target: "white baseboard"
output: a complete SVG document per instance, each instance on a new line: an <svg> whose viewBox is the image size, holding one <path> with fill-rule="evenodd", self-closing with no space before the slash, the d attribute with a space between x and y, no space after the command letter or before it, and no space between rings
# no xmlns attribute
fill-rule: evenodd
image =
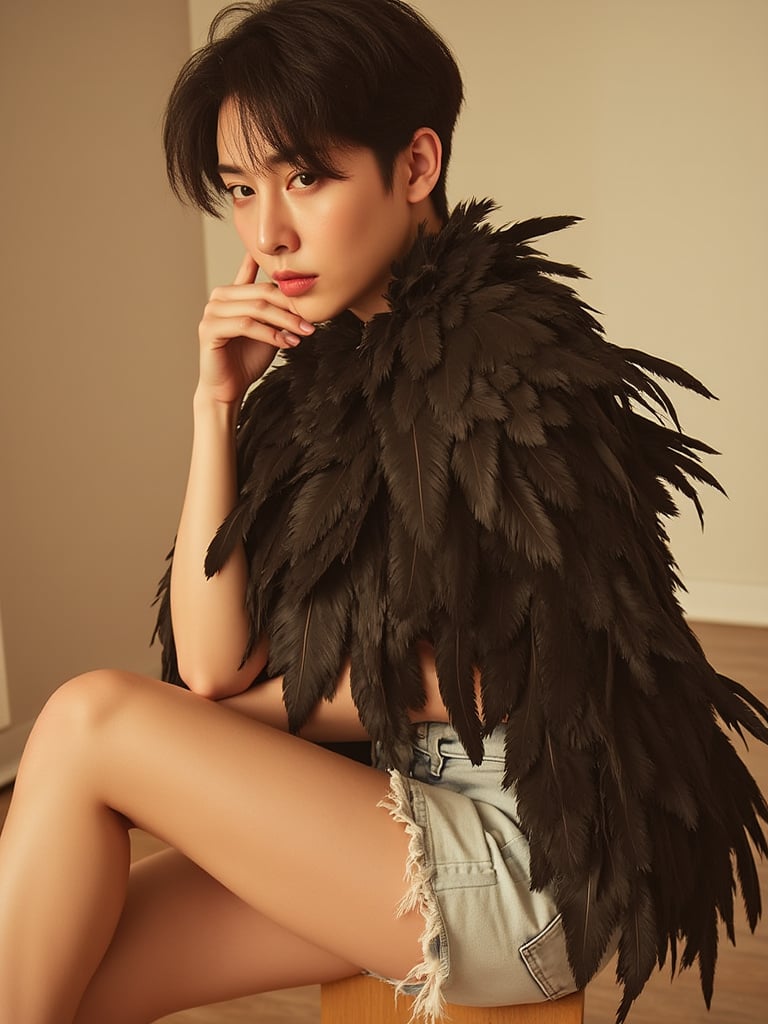
<svg viewBox="0 0 768 1024"><path fill-rule="evenodd" d="M678 598L684 609L687 618L693 621L716 622L727 624L755 626L768 626L768 585L735 584L698 580L684 580L688 593L678 593Z"/></svg>

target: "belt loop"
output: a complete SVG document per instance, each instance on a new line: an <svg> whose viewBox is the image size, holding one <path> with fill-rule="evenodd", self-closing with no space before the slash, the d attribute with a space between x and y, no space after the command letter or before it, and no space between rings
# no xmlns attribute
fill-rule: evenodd
<svg viewBox="0 0 768 1024"><path fill-rule="evenodd" d="M429 729L427 740L427 748L429 752L430 764L430 774L436 778L441 777L445 760L441 752L442 737L441 737L439 728Z"/></svg>
<svg viewBox="0 0 768 1024"><path fill-rule="evenodd" d="M441 746L444 740L442 728L439 723L419 723L415 730L415 736L422 752L427 754L430 774L435 778L441 778L445 759L441 752Z"/></svg>

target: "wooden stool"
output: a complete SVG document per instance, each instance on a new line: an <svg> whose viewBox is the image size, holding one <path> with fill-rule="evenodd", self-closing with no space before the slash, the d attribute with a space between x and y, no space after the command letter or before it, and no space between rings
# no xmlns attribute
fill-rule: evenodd
<svg viewBox="0 0 768 1024"><path fill-rule="evenodd" d="M321 986L321 1024L409 1024L412 1010L412 997L400 996L396 1002L391 985L370 977L362 975ZM558 1000L526 1005L487 1008L446 1005L446 1019L449 1024L584 1024L584 993L580 991Z"/></svg>

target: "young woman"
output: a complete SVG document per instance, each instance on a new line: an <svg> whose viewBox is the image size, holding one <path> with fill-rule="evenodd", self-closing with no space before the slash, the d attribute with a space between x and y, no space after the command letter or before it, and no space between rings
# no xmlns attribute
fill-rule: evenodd
<svg viewBox="0 0 768 1024"><path fill-rule="evenodd" d="M717 916L732 922L733 854L753 927L760 907L748 837L763 852L766 805L714 718L768 740L766 707L708 666L673 597L676 580L660 517L675 511L665 481L697 501L692 481L715 482L697 461L705 446L646 414L675 415L651 373L708 394L678 367L606 344L594 319L560 278L579 272L545 262L528 240L571 222L560 217L494 231L483 222L489 203L447 209L444 178L463 87L452 56L437 35L400 0L278 0L238 7L215 22L209 43L183 68L168 105L165 137L171 183L209 213L228 200L246 253L233 284L215 289L202 317L190 479L157 622L170 686L113 670L69 681L48 701L25 752L0 849L0 1017L26 1024L149 1021L178 1009L250 993L372 972L417 995L417 1013L439 1020L443 1000L484 1005L556 998L586 983L618 946L623 1018L655 964L684 940L683 964L699 959L707 998L714 968ZM128 830L136 825L161 838L171 849L129 869ZM372 739L373 766L347 759L320 744Z"/></svg>

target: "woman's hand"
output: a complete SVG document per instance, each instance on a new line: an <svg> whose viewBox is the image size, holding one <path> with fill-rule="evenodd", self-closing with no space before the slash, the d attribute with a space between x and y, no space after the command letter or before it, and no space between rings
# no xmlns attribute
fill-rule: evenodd
<svg viewBox="0 0 768 1024"><path fill-rule="evenodd" d="M271 283L254 283L259 267L250 254L246 254L232 285L215 288L206 306L199 327L200 351L200 373L198 393L218 402L239 405L248 387L265 373L278 350L293 347L305 336L309 335L316 329L290 308L290 299Z"/></svg>

